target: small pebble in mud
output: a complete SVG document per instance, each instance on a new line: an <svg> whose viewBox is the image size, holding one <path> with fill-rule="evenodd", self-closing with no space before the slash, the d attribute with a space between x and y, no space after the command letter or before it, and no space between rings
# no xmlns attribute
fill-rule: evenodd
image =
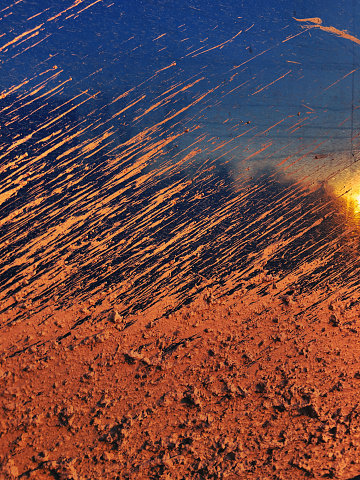
<svg viewBox="0 0 360 480"><path fill-rule="evenodd" d="M123 319L123 317L119 314L117 310L112 310L109 315L108 318L108 320L114 323L122 323Z"/></svg>
<svg viewBox="0 0 360 480"><path fill-rule="evenodd" d="M335 314L332 314L329 319L329 323L333 325L334 326L339 326L340 323L339 320Z"/></svg>
<svg viewBox="0 0 360 480"><path fill-rule="evenodd" d="M291 303L291 299L289 295L280 295L280 299L284 305L289 305Z"/></svg>
<svg viewBox="0 0 360 480"><path fill-rule="evenodd" d="M110 453L105 451L102 455L101 458L101 460L108 461L110 461L114 459L114 458L113 454Z"/></svg>

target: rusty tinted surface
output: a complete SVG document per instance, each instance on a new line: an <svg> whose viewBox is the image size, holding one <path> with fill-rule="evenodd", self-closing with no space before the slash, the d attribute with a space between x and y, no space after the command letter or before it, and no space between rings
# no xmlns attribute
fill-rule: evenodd
<svg viewBox="0 0 360 480"><path fill-rule="evenodd" d="M50 297L61 305L109 294L123 313L140 310L167 297L170 311L195 297L207 285L219 286L231 293L262 273L273 279L289 276L302 291L345 281L349 294L358 287L358 247L357 228L359 188L358 160L359 156L358 77L360 39L357 2L302 2L176 2L154 1L127 2L95 1L29 2L19 0L1 10L0 167L1 312L17 308L21 297L35 312L42 309ZM270 288L253 280L249 288Z"/></svg>

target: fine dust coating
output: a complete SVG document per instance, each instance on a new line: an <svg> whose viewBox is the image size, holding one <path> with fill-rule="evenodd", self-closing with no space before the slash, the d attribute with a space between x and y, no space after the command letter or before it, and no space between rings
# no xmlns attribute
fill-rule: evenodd
<svg viewBox="0 0 360 480"><path fill-rule="evenodd" d="M360 176L358 172L359 137L357 72L359 40L357 10L339 1L336 16L326 5L287 7L275 1L253 5L228 0L218 5L198 0L179 3L150 0L114 3L109 0L45 1L41 3L20 0L0 10L0 64L3 74L0 87L0 432L0 478L73 479L260 479L355 478L360 475L359 344L359 246Z"/></svg>

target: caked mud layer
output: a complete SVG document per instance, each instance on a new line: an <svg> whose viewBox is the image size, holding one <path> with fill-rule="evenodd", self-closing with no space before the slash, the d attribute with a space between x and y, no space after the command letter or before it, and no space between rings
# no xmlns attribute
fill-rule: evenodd
<svg viewBox="0 0 360 480"><path fill-rule="evenodd" d="M159 315L162 306L139 315L122 318L107 299L100 308L90 301L67 310L57 310L50 305L42 320L29 312L26 323L12 320L3 331L2 340L0 418L1 479L35 478L39 480L52 479L94 480L107 479L294 479L323 478L350 479L360 473L360 416L359 305L357 297L345 298L339 288L298 295L296 286L289 286L285 295L284 286L265 277L258 279L266 288L262 297L245 288L231 296L222 296L220 290L205 290L197 300L166 318ZM87 321L70 330L74 320L85 317Z"/></svg>

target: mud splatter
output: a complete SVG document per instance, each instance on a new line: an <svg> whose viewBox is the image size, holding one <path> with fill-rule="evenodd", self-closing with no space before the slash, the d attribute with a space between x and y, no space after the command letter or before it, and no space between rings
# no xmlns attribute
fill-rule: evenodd
<svg viewBox="0 0 360 480"><path fill-rule="evenodd" d="M320 77L310 69L327 63L323 56L333 51L333 36L324 36L328 46L315 57L305 56L317 40L303 34L316 28L357 44L357 37L323 24L320 18L279 18L266 14L257 17L237 2L214 9L197 2L188 9L177 3L170 12L166 2L142 2L137 9L108 2L78 0L61 6L47 1L40 10L20 0L3 11L0 62L8 74L2 81L0 99L0 378L5 392L1 400L0 465L3 478L226 478L316 478L344 478L344 471L358 475L357 408L359 366L356 356L359 295L358 174L356 161L359 148L354 68L333 69ZM268 22L277 20L271 37L264 36Z"/></svg>

